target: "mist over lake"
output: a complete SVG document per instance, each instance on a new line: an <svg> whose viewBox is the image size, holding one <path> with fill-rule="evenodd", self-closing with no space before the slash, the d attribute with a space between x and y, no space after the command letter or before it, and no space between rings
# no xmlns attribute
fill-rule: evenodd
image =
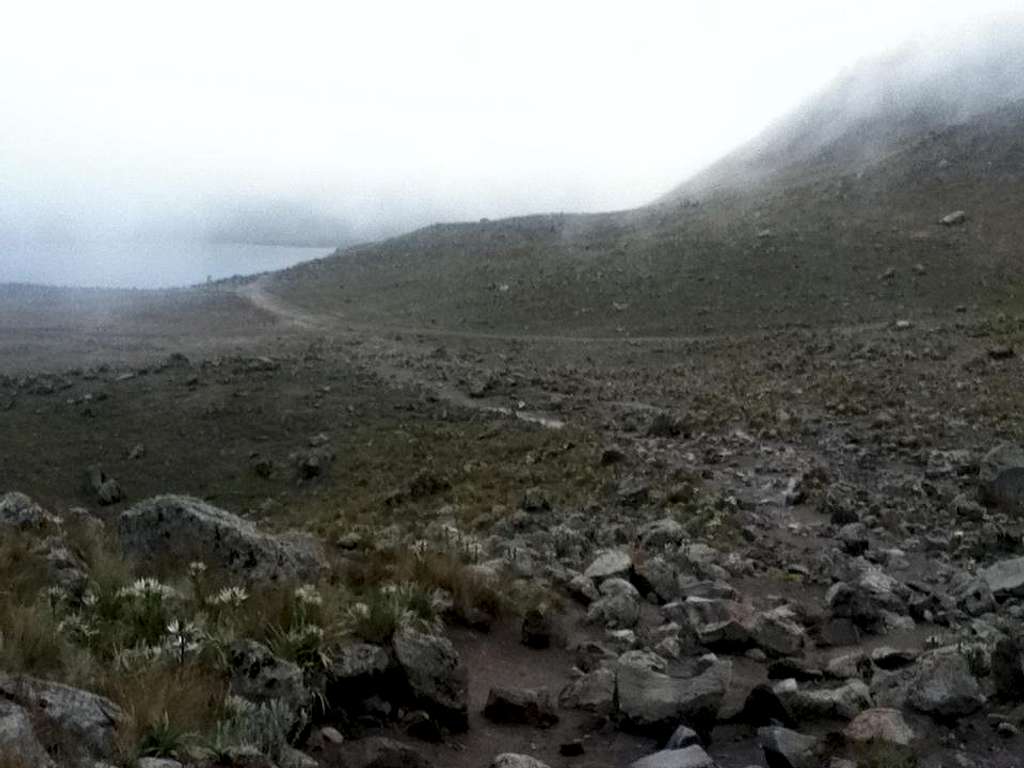
<svg viewBox="0 0 1024 768"><path fill-rule="evenodd" d="M238 275L247 275L285 268L300 262L325 256L331 249L323 247L287 246L231 243L126 241L122 240L80 240L51 242L35 240L0 242L0 282L39 283L61 286L154 289L186 286Z"/></svg>

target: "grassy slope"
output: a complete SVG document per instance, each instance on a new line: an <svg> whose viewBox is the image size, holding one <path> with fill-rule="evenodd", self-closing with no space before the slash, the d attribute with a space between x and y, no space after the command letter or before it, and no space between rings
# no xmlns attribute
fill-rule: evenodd
<svg viewBox="0 0 1024 768"><path fill-rule="evenodd" d="M317 311L336 312L352 320L399 326L514 333L585 334L681 334L739 331L796 324L847 324L946 313L961 304L985 310L1016 309L1017 250L1024 224L1018 214L1024 201L1024 104L1018 103L953 127L897 141L871 163L852 166L841 145L831 145L773 174L771 185L706 193L693 205L683 195L637 211L588 216L546 215L490 222L438 225L378 244L360 247L279 274L274 289L288 300ZM948 228L936 224L941 216L959 208L971 216L967 226ZM894 277L880 279L891 267Z"/></svg>

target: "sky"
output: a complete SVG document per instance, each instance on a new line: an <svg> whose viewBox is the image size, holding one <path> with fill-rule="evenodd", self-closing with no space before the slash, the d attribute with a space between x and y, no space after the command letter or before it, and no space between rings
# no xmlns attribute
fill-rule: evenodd
<svg viewBox="0 0 1024 768"><path fill-rule="evenodd" d="M787 113L857 61L1015 9L1019 3L990 0L862 0L856 3L817 0L565 1L300 2L44 2L9 3L0 26L0 233L25 236L54 229L96 235L154 230L171 221L194 227L240 201L277 200L345 219L359 236L432 222L545 211L594 211L634 207L655 198Z"/></svg>

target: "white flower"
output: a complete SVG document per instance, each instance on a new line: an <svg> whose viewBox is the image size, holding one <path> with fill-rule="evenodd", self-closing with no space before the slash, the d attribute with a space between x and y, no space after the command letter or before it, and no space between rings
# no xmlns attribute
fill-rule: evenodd
<svg viewBox="0 0 1024 768"><path fill-rule="evenodd" d="M297 601L303 605L312 606L320 606L323 602L323 598L315 587L309 583L301 586L295 590L294 595Z"/></svg>
<svg viewBox="0 0 1024 768"><path fill-rule="evenodd" d="M248 592L242 587L236 586L232 586L223 588L208 601L212 604L217 605L228 606L234 608L240 607L248 600L249 596Z"/></svg>
<svg viewBox="0 0 1024 768"><path fill-rule="evenodd" d="M117 594L118 598L137 599L143 599L152 598L158 600L172 599L178 596L177 591L153 578L142 578L135 581L131 586L120 589Z"/></svg>

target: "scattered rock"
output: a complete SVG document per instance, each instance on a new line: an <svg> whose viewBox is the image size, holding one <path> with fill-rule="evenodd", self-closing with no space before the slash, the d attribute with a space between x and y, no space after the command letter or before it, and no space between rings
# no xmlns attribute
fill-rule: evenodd
<svg viewBox="0 0 1024 768"><path fill-rule="evenodd" d="M914 709L938 719L954 718L971 714L981 707L984 701L978 682L972 673L964 656L955 649L941 649L927 655L920 661L908 694L908 702Z"/></svg>
<svg viewBox="0 0 1024 768"><path fill-rule="evenodd" d="M445 638L423 632L409 626L403 626L395 635L392 642L397 662L405 674L414 701L450 730L460 732L468 729L468 673L452 643Z"/></svg>
<svg viewBox="0 0 1024 768"><path fill-rule="evenodd" d="M961 210L957 210L943 216L939 221L939 223L945 226L955 226L964 224L966 222L967 218L965 211Z"/></svg>
<svg viewBox="0 0 1024 768"><path fill-rule="evenodd" d="M495 723L528 725L541 728L548 728L558 722L558 716L550 693L543 689L492 688L489 693L487 702L483 712L485 717Z"/></svg>
<svg viewBox="0 0 1024 768"><path fill-rule="evenodd" d="M731 679L731 664L710 657L707 669L695 677L685 678L670 676L651 667L649 659L635 653L626 653L616 663L616 684L619 712L624 724L629 728L663 738L669 735L682 723L701 731L707 731L714 723Z"/></svg>
<svg viewBox="0 0 1024 768"><path fill-rule="evenodd" d="M266 646L251 640L237 640L228 648L228 664L230 671L230 689L232 693L248 700L259 703L277 700L288 706L296 715L311 702L311 693L304 683L303 672L296 664L276 657Z"/></svg>
<svg viewBox="0 0 1024 768"><path fill-rule="evenodd" d="M914 740L915 734L913 730L906 722L900 710L889 708L873 708L864 711L857 715L844 731L845 738L854 742L879 742L907 746Z"/></svg>
<svg viewBox="0 0 1024 768"><path fill-rule="evenodd" d="M700 745L693 745L678 749L666 749L635 761L631 763L630 768L716 768L716 763Z"/></svg>
<svg viewBox="0 0 1024 768"><path fill-rule="evenodd" d="M770 768L818 768L818 739L781 727L766 727L758 729L758 739Z"/></svg>

